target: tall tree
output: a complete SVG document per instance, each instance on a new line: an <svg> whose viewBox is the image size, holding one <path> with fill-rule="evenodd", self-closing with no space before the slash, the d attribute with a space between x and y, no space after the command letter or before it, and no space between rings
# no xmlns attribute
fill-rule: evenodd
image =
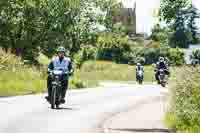
<svg viewBox="0 0 200 133"><path fill-rule="evenodd" d="M187 29L186 24L187 18L186 20L185 13L186 15L185 9L187 9L189 4L190 0L161 0L160 11L160 16L161 20L164 20L168 25L171 29L173 33L172 34L169 39L169 45L173 47L178 47L187 48L188 46L189 40L186 29Z"/></svg>
<svg viewBox="0 0 200 133"><path fill-rule="evenodd" d="M16 51L26 59L33 61L38 54L40 50L46 54L50 56L55 52L55 48L59 45L63 45L71 51L75 53L80 49L80 45L87 42L92 40L94 29L92 27L98 23L105 25L107 25L108 18L106 17L107 11L113 9L112 4L115 0L84 0L86 1L78 0L0 0L0 43L1 47L12 48L14 53ZM112 24L110 20L108 24ZM99 5L96 3L102 3Z"/></svg>
<svg viewBox="0 0 200 133"><path fill-rule="evenodd" d="M198 42L197 33L198 27L197 29L196 20L198 18L200 18L200 16L198 12L198 9L196 8L191 4L191 5L187 10L187 16L186 14L188 21L187 25L188 29L188 30L191 34L191 39L190 43L193 43L194 44Z"/></svg>
<svg viewBox="0 0 200 133"><path fill-rule="evenodd" d="M177 16L177 12L181 9L186 8L189 4L190 0L161 0L160 11L160 15L161 19L167 22L167 23L171 23L176 17Z"/></svg>
<svg viewBox="0 0 200 133"><path fill-rule="evenodd" d="M175 20L172 27L173 31L174 31L170 39L169 44L171 47L175 47L188 48L188 40L189 40L188 38L186 29L185 24L185 14L184 16L185 12L182 10L178 10L180 11L177 11L176 15Z"/></svg>

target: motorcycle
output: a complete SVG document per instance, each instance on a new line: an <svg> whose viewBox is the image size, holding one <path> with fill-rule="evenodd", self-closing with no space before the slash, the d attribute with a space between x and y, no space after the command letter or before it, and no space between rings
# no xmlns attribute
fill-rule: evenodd
<svg viewBox="0 0 200 133"><path fill-rule="evenodd" d="M164 87L165 87L167 83L167 77L165 73L165 70L164 69L160 69L159 72L159 82L163 88Z"/></svg>
<svg viewBox="0 0 200 133"><path fill-rule="evenodd" d="M136 78L137 76L137 81L139 84L143 84L143 79L144 75L143 77L143 71L142 70L138 70L137 73Z"/></svg>
<svg viewBox="0 0 200 133"><path fill-rule="evenodd" d="M53 79L51 85L52 83L52 87L50 100L51 108L54 109L55 109L55 105L58 110L60 103L61 105L62 91L62 82L61 78L62 80L63 71L61 70L55 70L51 72L52 78Z"/></svg>

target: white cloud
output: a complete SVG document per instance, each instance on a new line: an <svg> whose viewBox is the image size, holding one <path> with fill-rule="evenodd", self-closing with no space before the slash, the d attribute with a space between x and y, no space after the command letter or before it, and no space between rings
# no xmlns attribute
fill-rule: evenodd
<svg viewBox="0 0 200 133"><path fill-rule="evenodd" d="M194 6L200 10L200 0L192 0L193 5L196 5Z"/></svg>

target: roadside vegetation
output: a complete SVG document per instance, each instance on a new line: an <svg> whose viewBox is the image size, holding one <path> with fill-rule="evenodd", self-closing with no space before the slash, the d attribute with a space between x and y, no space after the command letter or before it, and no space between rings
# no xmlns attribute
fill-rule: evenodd
<svg viewBox="0 0 200 133"><path fill-rule="evenodd" d="M35 66L25 65L24 64L22 60L18 57L14 55L9 52L6 52L1 49L0 50L0 95L1 96L20 95L36 93L40 92L44 92L45 90L46 82L43 73L39 72L37 68Z"/></svg>
<svg viewBox="0 0 200 133"><path fill-rule="evenodd" d="M177 77L173 82L170 88L171 90L171 97L169 111L166 116L165 121L168 126L172 128L175 128L178 132L183 133L196 133L200 132L200 120L199 118L200 112L199 108L200 104L200 76L199 71L200 73L200 68L187 67L184 67L177 69L176 73Z"/></svg>
<svg viewBox="0 0 200 133"><path fill-rule="evenodd" d="M21 95L38 93L46 91L46 79L47 75L46 70L49 59L43 55L39 56L38 60L43 64L37 67L29 65L25 65L19 57L17 57L9 52L7 53L0 49L1 60L0 58L1 64L2 64L0 70L1 73L0 78L0 96ZM70 89L74 89L94 87L98 86L99 82L104 80L117 81L135 81L135 66L126 64L117 64L113 62L109 61L92 61L92 60L84 63L80 69L75 69L74 75L70 80ZM154 77L153 76L153 70L152 66L145 66L145 81L152 81Z"/></svg>
<svg viewBox="0 0 200 133"><path fill-rule="evenodd" d="M199 117L200 113L199 106L200 108L200 90L200 78L199 69L198 65L195 67L188 66L184 66L178 67L175 71L175 75L172 79L170 83L170 99L168 111L165 117L165 122L168 127L175 129L179 133L200 133L200 121ZM197 25L195 21L200 17L198 9L188 0L173 0L175 1L167 0L161 0L160 11L160 17L163 21L169 25L165 30L159 30L158 25L155 30L160 32L158 33L169 33L164 36L161 34L153 34L154 39L157 39L159 37L167 37L168 46L172 47L188 48L190 44L198 44L199 42L197 31L198 31ZM195 50L192 54L191 59L199 61L199 50ZM174 6L168 6L172 4Z"/></svg>
<svg viewBox="0 0 200 133"><path fill-rule="evenodd" d="M85 62L80 70L76 70L73 78L81 80L82 82L86 84L87 87L93 86L98 84L101 81L135 81L135 67L134 65L122 64L118 64L108 61L89 61ZM153 67L151 66L145 66L144 80L147 81L152 81L154 78L154 74Z"/></svg>
<svg viewBox="0 0 200 133"><path fill-rule="evenodd" d="M104 80L121 81L135 81L135 63L140 62L145 66L144 81L150 81L154 80L153 64L157 61L159 56L164 56L170 65L174 67L176 73L171 76L172 81L170 85L171 91L171 99L168 114L167 112L165 122L170 128L174 128L181 133L200 133L200 79L199 68L188 67L184 67L184 48L188 48L190 44L194 44L199 43L199 38L197 32L197 27L194 20L199 17L197 9L187 0L161 0L160 10L158 16L162 22L168 24L164 26L158 23L153 27L151 36L147 39L140 35L130 36L128 25L120 22L115 22L112 18L119 16L122 5L114 0L41 0L34 1L32 0L5 0L0 3L0 96L23 95L44 92L46 91L46 79L47 75L46 71L49 60L55 55L57 47L61 45L68 49L67 53L72 59L74 63L75 72L70 82L70 88L74 89L98 86L99 82ZM200 50L193 51L192 59L200 60Z"/></svg>
<svg viewBox="0 0 200 133"><path fill-rule="evenodd" d="M89 0L83 1L77 0L73 1L59 0L39 0L35 2L31 0L13 2L9 0L0 3L0 27L4 27L0 29L0 47L4 50L1 50L0 65L1 76L0 95L16 95L42 92L46 90L46 76L47 78L46 68L49 61L55 54L56 48L61 45L68 49L67 54L73 59L75 70L74 76L70 81L70 88L81 88L97 86L100 80L135 81L135 65L138 61L145 65L145 81L152 81L154 78L152 64L156 62L159 56L165 56L171 65L184 65L184 53L182 49L178 48L171 48L169 44L169 28L163 27L156 25L152 31L152 35L147 40L143 38L143 35L137 35L133 37L128 36L129 30L127 25L120 22L115 22L112 18L121 12L119 10L122 5L114 0L103 1L101 0ZM93 25L100 25L104 30ZM101 12L95 12L98 8Z"/></svg>

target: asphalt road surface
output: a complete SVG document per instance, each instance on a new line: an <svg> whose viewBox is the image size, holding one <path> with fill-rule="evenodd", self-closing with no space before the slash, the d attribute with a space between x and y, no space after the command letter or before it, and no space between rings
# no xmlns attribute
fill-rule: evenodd
<svg viewBox="0 0 200 133"><path fill-rule="evenodd" d="M4 98L0 98L0 133L108 133L106 132L115 133L121 133L120 129L124 126L129 125L134 127L134 129L157 128L159 129L163 127L162 121L157 121L162 119L164 110L160 103L158 103L159 99L165 96L166 87L165 89L157 85L139 85L120 83L111 83L103 83L101 87L91 89L79 90L68 91L66 100L66 104L61 105L61 109L56 110L52 110L49 105L44 99L45 94L38 95L24 96ZM134 130L130 132L153 132L152 130L148 131L142 130ZM154 127L151 127L151 123L154 123ZM128 117L134 115L139 117ZM149 116L148 121L144 119ZM138 105L143 105L144 108L142 108ZM121 115L125 112L129 113L127 114ZM155 120L158 124L155 125ZM150 112L153 108L155 110ZM157 127L161 125L161 127Z"/></svg>

